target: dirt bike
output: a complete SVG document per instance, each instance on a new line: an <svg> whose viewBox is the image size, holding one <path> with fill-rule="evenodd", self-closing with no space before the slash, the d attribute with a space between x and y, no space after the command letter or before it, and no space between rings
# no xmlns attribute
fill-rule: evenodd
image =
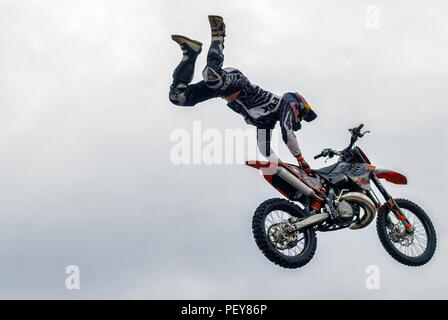
<svg viewBox="0 0 448 320"><path fill-rule="evenodd" d="M280 162L256 161L246 161L247 165L261 170L265 179L287 199L276 198L267 200L258 206L253 216L252 227L255 240L259 248L268 259L279 266L287 268L300 268L312 259L317 246L316 231L327 232L347 228L354 230L365 228L372 222L377 214L377 232L382 245L390 255L400 263L410 266L421 266L428 262L434 254L437 240L434 226L425 211L413 202L405 199L394 199L386 190L380 181L382 179L397 184L407 184L407 177L393 170L379 169L372 165L363 151L354 144L368 132L361 133L364 124L349 130L351 137L349 146L341 151L326 148L314 158L339 156L338 162L326 167L313 171L309 176L297 165ZM372 181L385 200L384 204L380 201L371 187Z"/></svg>

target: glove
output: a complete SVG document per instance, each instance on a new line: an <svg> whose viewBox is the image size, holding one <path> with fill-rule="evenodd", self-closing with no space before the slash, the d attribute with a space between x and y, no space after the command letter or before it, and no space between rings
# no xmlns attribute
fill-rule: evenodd
<svg viewBox="0 0 448 320"><path fill-rule="evenodd" d="M309 175L313 174L312 173L311 169L307 162L304 159L302 155L298 155L300 156L297 156L297 160L301 168Z"/></svg>

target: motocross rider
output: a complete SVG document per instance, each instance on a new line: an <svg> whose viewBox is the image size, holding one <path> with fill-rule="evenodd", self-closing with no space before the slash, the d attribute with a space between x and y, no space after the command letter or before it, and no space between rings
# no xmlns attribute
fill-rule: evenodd
<svg viewBox="0 0 448 320"><path fill-rule="evenodd" d="M179 106L193 106L200 102L217 97L225 98L227 105L234 111L242 115L247 123L257 128L257 145L262 155L271 161L280 161L270 147L272 131L277 121L280 122L282 139L303 170L308 174L312 173L311 169L303 157L294 132L300 129L302 120L309 122L318 117L302 96L297 93L289 93L279 96L267 91L252 83L238 70L234 68L222 68L224 57L223 53L225 33L225 25L221 16L208 15L212 38L207 58L207 64L202 74L204 80L194 84L190 84L193 78L196 59L202 50L202 43L179 35L172 35L172 39L179 44L183 52L183 59L173 72L173 81L169 93L169 98L172 103Z"/></svg>

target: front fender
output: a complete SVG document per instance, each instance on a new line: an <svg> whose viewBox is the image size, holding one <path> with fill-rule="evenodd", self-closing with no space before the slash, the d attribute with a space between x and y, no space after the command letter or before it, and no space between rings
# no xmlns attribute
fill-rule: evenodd
<svg viewBox="0 0 448 320"><path fill-rule="evenodd" d="M374 173L377 177L381 179L385 179L387 181L395 184L399 184L406 185L407 183L407 177L402 174L392 170L388 169L376 169L375 168Z"/></svg>

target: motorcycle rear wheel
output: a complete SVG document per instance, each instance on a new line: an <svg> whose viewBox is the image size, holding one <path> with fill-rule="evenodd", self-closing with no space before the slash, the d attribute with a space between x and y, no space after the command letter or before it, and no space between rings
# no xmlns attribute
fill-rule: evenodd
<svg viewBox="0 0 448 320"><path fill-rule="evenodd" d="M257 245L264 255L272 262L282 267L292 269L301 267L308 263L314 255L317 245L317 241L315 232L312 228L306 229L298 234L297 242L293 248L285 249L279 249L279 245L273 241L270 231L270 226L275 225L291 217L295 217L301 219L307 217L306 213L297 205L285 199L276 198L267 200L260 204L253 215L252 226L253 234Z"/></svg>
<svg viewBox="0 0 448 320"><path fill-rule="evenodd" d="M386 205L382 207L378 214L377 221L377 232L383 246L386 250L394 259L403 264L409 266L420 266L426 264L434 255L437 243L436 235L434 227L429 217L421 207L411 201L404 199L395 199L396 204L399 206L403 213L415 229L411 244L406 243L403 239L394 239L394 233L393 226L402 227L401 222L398 222L391 211ZM415 240L416 245L413 245Z"/></svg>

